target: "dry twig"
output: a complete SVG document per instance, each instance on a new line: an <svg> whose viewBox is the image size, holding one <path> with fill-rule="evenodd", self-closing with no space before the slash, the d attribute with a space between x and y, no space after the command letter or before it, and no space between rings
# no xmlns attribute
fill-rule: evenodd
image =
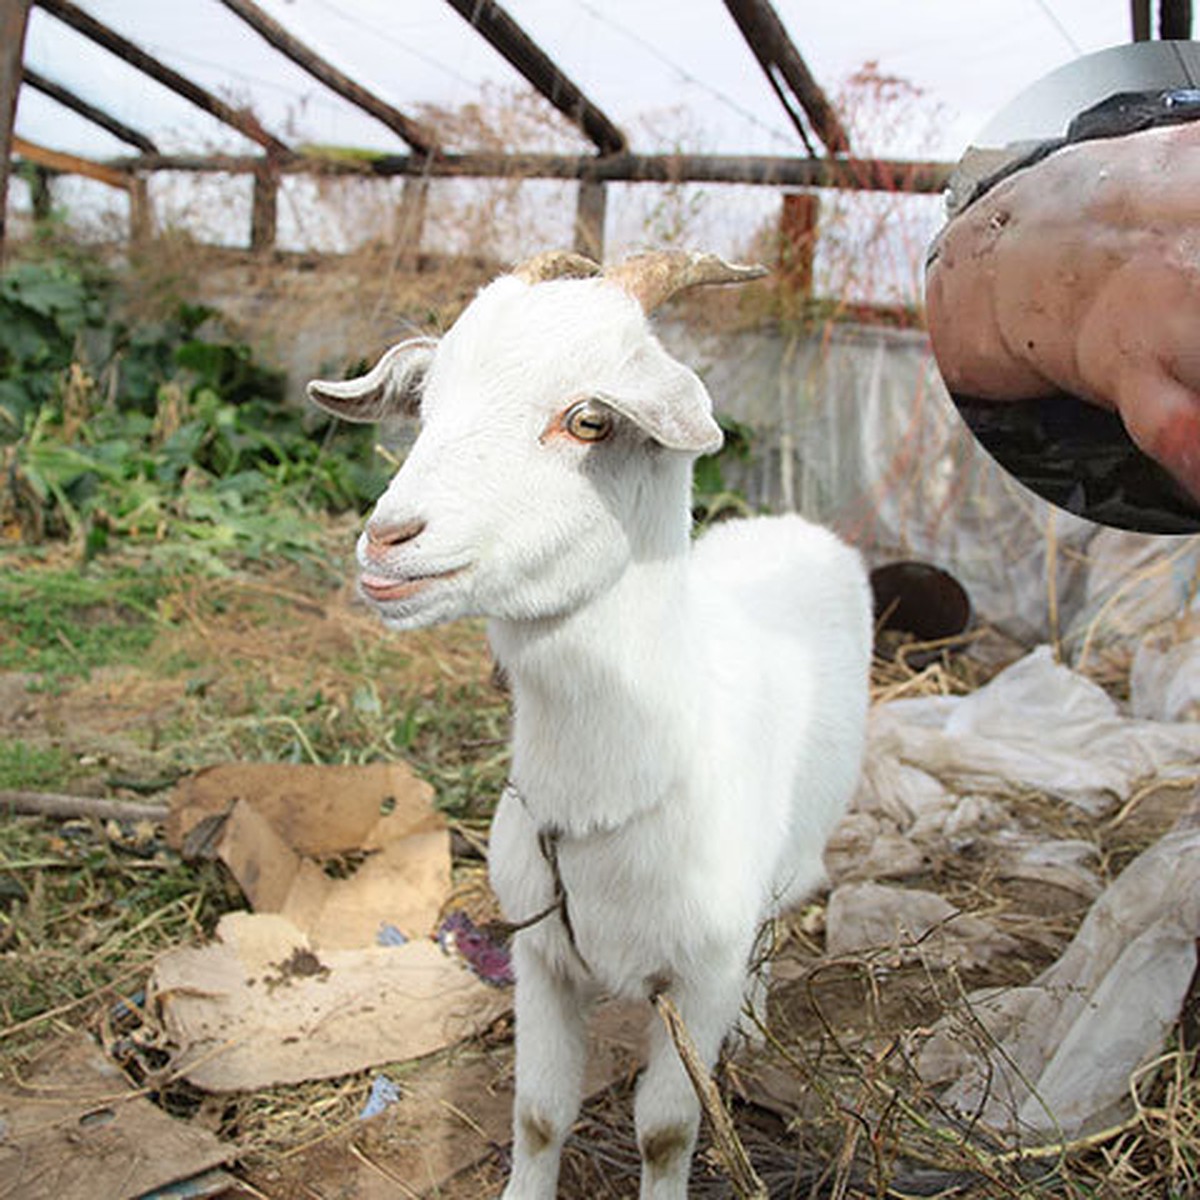
<svg viewBox="0 0 1200 1200"><path fill-rule="evenodd" d="M768 1200L767 1188L756 1174L711 1076L700 1056L677 1007L667 994L660 992L652 999L671 1036L710 1125L715 1149L728 1174L736 1196L743 1200Z"/></svg>
<svg viewBox="0 0 1200 1200"><path fill-rule="evenodd" d="M169 811L165 805L151 804L120 800L18 790L0 789L0 810L59 818L95 817L103 820L163 822Z"/></svg>

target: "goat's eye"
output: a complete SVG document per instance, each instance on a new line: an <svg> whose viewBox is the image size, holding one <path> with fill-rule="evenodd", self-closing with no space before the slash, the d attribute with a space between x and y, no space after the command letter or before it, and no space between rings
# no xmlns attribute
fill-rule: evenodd
<svg viewBox="0 0 1200 1200"><path fill-rule="evenodd" d="M611 434L614 424L613 417L610 411L590 400L582 400L571 407L562 415L562 427L565 432L577 440L584 442L595 442L603 440Z"/></svg>

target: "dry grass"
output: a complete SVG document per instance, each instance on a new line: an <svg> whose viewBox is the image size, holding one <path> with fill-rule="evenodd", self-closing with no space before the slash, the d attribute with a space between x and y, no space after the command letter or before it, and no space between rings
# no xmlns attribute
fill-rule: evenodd
<svg viewBox="0 0 1200 1200"><path fill-rule="evenodd" d="M1082 915L1084 904L1014 892L982 861L933 862L919 886L935 888L969 911L993 915L1024 947L1019 964L982 976L962 976L919 960L901 969L880 956L827 961L812 912L788 923L778 947L768 1059L788 1082L793 1100L772 1109L753 1063L732 1062L723 1081L739 1134L772 1196L925 1194L1110 1196L1185 1195L1196 1187L1200 1138L1194 1004L1164 1056L1136 1079L1137 1111L1124 1125L1082 1142L1021 1157L948 1121L910 1068L913 1040L976 983L1021 983L1056 956ZM461 820L455 903L486 919L493 906L476 852L486 837L485 817L505 772L506 701L491 685L490 664L477 626L393 640L350 605L340 586L295 568L180 586L160 604L160 630L144 659L33 700L49 742L70 727L73 760L110 756L103 769L115 773L132 727L153 720L158 745L142 744L139 770L257 757L360 761L402 755L418 761ZM22 817L4 825L0 878L10 881L0 913L4 973L0 1066L11 1072L60 1029L88 1026L118 1053L142 1036L135 1006L113 1007L136 993L156 953L207 934L220 912L239 901L215 867L186 867L153 841L138 848L134 831L51 825ZM167 1108L233 1139L257 1186L317 1147L349 1144L370 1083L365 1075L221 1099L173 1084L156 1092ZM637 1162L629 1124L628 1080L589 1104L566 1157L563 1196L632 1196ZM1052 836L1093 836L1110 875L1163 832L1178 804L1178 787L1150 786L1104 825L1088 831L1058 806L1029 797L1022 818ZM874 666L874 697L966 694L981 685L1003 662L1005 647L986 631L975 636L993 640L991 664L935 646L904 645ZM467 1197L503 1173L499 1152L439 1193ZM698 1161L695 1195L729 1195L720 1167L706 1150ZM151 1045L124 1059L135 1072L154 1062ZM504 1042L479 1046L485 1054L507 1055ZM21 736L37 740L28 717Z"/></svg>

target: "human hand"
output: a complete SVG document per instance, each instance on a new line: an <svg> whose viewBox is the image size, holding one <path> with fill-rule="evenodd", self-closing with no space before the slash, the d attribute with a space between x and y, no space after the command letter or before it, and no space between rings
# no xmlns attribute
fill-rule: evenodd
<svg viewBox="0 0 1200 1200"><path fill-rule="evenodd" d="M926 297L928 328L939 367L951 392L1000 402L1068 393L1117 412L1132 440L1200 501L1200 121L1068 146L1003 180L952 221L941 236L927 273Z"/></svg>

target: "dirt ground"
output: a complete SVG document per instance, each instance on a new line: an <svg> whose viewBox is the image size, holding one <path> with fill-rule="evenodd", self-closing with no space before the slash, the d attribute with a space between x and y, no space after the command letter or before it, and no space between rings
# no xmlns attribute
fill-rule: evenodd
<svg viewBox="0 0 1200 1200"><path fill-rule="evenodd" d="M154 802L178 775L212 763L254 759L361 762L403 757L433 784L455 832L457 882L481 894L486 819L506 771L507 699L495 679L481 626L471 624L402 636L385 633L334 573L296 566L206 579L182 576L163 583L148 645L135 656L60 678L13 668L0 675L0 740L52 758L37 790ZM917 955L902 961L884 955L832 960L824 954L822 900L782 922L773 956L773 985L767 1045L726 1062L721 1082L740 1134L773 1196L911 1194L1014 1195L1028 1184L1018 1171L940 1143L930 1124L932 1108L905 1059L912 1038L972 986L1024 984L1059 954L1084 914L1088 901L1068 888L1012 882L979 850L926 863L902 884L936 890L970 913L985 914L1014 939L1019 951L966 971ZM237 1145L232 1195L324 1198L431 1195L457 1200L495 1193L503 1177L512 1082L511 1022L502 1019L487 1035L423 1061L391 1068L402 1099L370 1122L357 1119L371 1075L274 1089L259 1096L206 1096L180 1086L151 1089L158 1104ZM156 954L178 941L207 937L219 912L238 906L237 889L176 860L151 831L139 851L132 831L91 822L73 836L58 823L25 816L8 818L0 951L7 964L0 1066L19 1073L68 1028L89 1028L110 1041L113 998L130 992ZM562 1197L602 1198L637 1195L630 1098L637 1067L637 1022L654 1016L607 1009L599 1029L588 1104L566 1156ZM1170 826L1180 811L1180 789L1151 786L1120 825L1103 826L1031 798L1023 819L1047 835L1093 840L1105 880ZM205 891L188 918L145 943L127 932L147 916L110 914L97 894L90 917L77 898L54 910L55 879L88 871L96 894L113 878L156 874ZM875 672L877 694L969 691L993 669L945 655L919 672L882 661ZM1060 1173L1046 1192L1079 1195L1112 1175L1103 1148L1087 1148L1078 1184ZM697 1159L695 1195L732 1195L708 1142ZM84 934L98 939L107 968L80 980L71 959ZM20 563L11 578L56 567L41 557ZM1127 1139L1123 1153L1151 1156L1153 1149ZM80 845L105 862L86 871ZM30 924L38 896L44 904L36 928Z"/></svg>

